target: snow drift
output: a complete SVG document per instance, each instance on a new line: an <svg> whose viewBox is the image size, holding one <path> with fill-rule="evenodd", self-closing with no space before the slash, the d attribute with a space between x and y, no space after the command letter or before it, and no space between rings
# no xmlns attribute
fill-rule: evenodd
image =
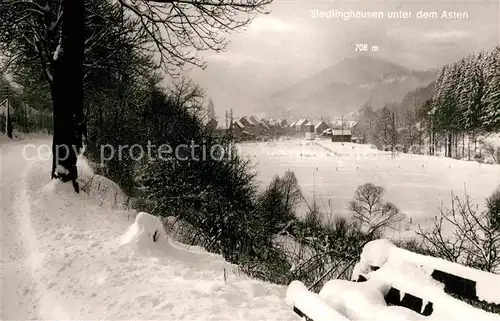
<svg viewBox="0 0 500 321"><path fill-rule="evenodd" d="M30 160L22 157L22 144L15 144L2 148L2 159L9 167L9 173L2 178L2 196L12 197L12 202L3 203L2 223L3 231L9 231L9 239L2 239L2 249L7 254L8 264L9 288L3 288L2 297L15 298L3 301L16 307L2 308L2 319L97 320L258 320L289 320L295 317L282 300L285 294L285 288L232 273L232 267L221 256L209 253L198 247L190 247L171 240L165 232L158 218L148 214L112 209L91 193L75 194L71 186L49 178L50 156L43 160ZM92 175L85 160L79 159L80 173ZM110 181L101 179L102 186ZM48 145L51 141L41 141Z"/></svg>
<svg viewBox="0 0 500 321"><path fill-rule="evenodd" d="M403 271L407 276L409 272L412 275L419 275L420 283L431 279L431 274L436 270L442 271L462 278L474 281L476 284L476 290L478 298L487 302L496 304L500 304L500 275L481 271L441 259L423 255L399 248L386 239L371 241L363 249L359 263L355 267L353 274L353 280L357 279L359 275L367 274L371 271L371 267L383 267Z"/></svg>

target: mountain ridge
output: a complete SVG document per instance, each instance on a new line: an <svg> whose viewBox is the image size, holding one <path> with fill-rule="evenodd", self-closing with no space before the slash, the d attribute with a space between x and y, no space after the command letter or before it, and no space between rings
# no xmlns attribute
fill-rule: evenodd
<svg viewBox="0 0 500 321"><path fill-rule="evenodd" d="M370 101L374 107L379 108L388 103L399 102L410 92L433 81L436 76L436 70L414 70L380 58L366 55L361 55L354 57L349 57L339 62L276 92L268 98L269 103L264 111L271 116L287 118L296 117L317 117L321 116L331 117L355 111L365 102Z"/></svg>

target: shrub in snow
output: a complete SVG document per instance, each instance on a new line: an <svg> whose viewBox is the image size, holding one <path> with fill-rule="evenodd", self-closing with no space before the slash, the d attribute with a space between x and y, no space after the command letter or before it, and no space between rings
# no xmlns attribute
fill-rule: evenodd
<svg viewBox="0 0 500 321"><path fill-rule="evenodd" d="M294 245L285 249L287 255L296 267L290 273L290 278L302 281L314 290L319 290L324 283L331 279L337 278L344 279L348 279L352 269L360 254L363 246L366 242L370 240L370 236L361 231L347 219L343 217L338 217L326 222L320 218L326 214L320 211L318 207L312 207L304 220L298 221L290 227L288 237L292 240Z"/></svg>
<svg viewBox="0 0 500 321"><path fill-rule="evenodd" d="M485 160L486 158L488 159L490 164L500 164L500 147L493 144L494 143L488 142L484 142L483 149L484 147Z"/></svg>
<svg viewBox="0 0 500 321"><path fill-rule="evenodd" d="M490 222L493 228L497 229L495 230L500 230L500 186L487 200L487 209Z"/></svg>
<svg viewBox="0 0 500 321"><path fill-rule="evenodd" d="M417 234L422 238L425 249L430 252L434 256L471 267L490 272L499 272L500 266L500 230L498 227L497 205L498 207L498 195L496 191L487 201L487 209L481 211L477 205L471 204L469 197L466 194L463 200L456 196L452 196L452 202L450 208L441 207L441 216L439 220L433 222L433 226L428 229L419 228ZM452 229L452 233L446 233L450 226Z"/></svg>

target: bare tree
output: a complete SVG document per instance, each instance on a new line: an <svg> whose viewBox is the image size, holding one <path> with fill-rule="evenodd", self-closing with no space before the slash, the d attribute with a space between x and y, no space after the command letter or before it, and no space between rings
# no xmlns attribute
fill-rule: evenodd
<svg viewBox="0 0 500 321"><path fill-rule="evenodd" d="M490 142L483 142L484 145L483 146L485 155L491 157L495 163L500 164L500 147L495 146L495 145Z"/></svg>
<svg viewBox="0 0 500 321"><path fill-rule="evenodd" d="M466 194L464 201L456 196L452 195L452 199L451 208L441 208L441 216L440 220L434 223L432 227L428 229L424 229L420 227L416 234L423 238L423 246L435 256L443 258L450 261L455 262L486 271L493 272L497 272L500 267L500 230L493 220L491 220L491 210L480 211L477 205L473 205Z"/></svg>
<svg viewBox="0 0 500 321"><path fill-rule="evenodd" d="M246 27L258 13L267 13L266 7L273 0L220 0L216 1L210 0L118 0L127 10L131 17L138 18L145 32L151 37L154 48L160 55L158 63L170 74L175 75L186 63L204 68L207 63L197 56L197 52L205 50L221 51L227 48L228 42L222 34Z"/></svg>
<svg viewBox="0 0 500 321"><path fill-rule="evenodd" d="M382 233L386 228L395 228L395 225L403 220L404 216L396 206L389 202L383 202L381 197L384 191L383 187L375 185L371 183L367 183L360 186L356 189L354 200L349 202L349 209L353 216L354 221L358 222L361 228L369 235L374 235L378 233Z"/></svg>
<svg viewBox="0 0 500 321"><path fill-rule="evenodd" d="M169 87L168 92L169 97L175 100L175 103L180 106L189 110L194 114L200 114L203 110L204 101L205 95L205 91L198 85L188 78L182 77L181 79L174 81L171 87Z"/></svg>
<svg viewBox="0 0 500 321"><path fill-rule="evenodd" d="M97 43L102 43L104 34L107 30L87 36L86 22L95 14L85 9L91 0L1 0L0 5L0 54L7 58L4 70L14 62L19 65L36 63L44 71L51 90L53 104L54 124L52 178L58 178L64 181L72 181L75 191L79 191L77 180L76 158L82 146L82 134L85 130L83 113L84 59L87 50ZM122 20L134 21L138 22L137 34L146 36L149 41L140 45L144 51L159 55L158 66L171 75L176 75L186 63L202 67L206 64L196 55L199 50L224 50L228 43L222 34L244 27L250 23L255 14L265 12L264 7L273 0L223 0L219 1L205 0L142 0L136 1L118 0L124 9ZM99 68L98 64L87 67Z"/></svg>

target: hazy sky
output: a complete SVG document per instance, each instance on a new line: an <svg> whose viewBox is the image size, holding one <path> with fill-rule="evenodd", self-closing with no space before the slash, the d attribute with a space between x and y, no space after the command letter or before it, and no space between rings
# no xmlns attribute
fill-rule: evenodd
<svg viewBox="0 0 500 321"><path fill-rule="evenodd" d="M207 52L203 54L209 64L206 70L194 69L187 73L190 77L204 87L214 102L217 116L223 116L225 111L232 107L236 116L251 114L256 106L269 95L301 79L311 75L347 57L359 54L355 49L355 43L368 44L370 54L415 69L435 68L481 49L489 50L499 43L499 0L479 1L326 1L275 0L270 7L271 13L257 17L245 31L231 34L228 38L231 42L227 51L219 54ZM383 12L384 19L367 19L317 18L312 15L333 13L334 11ZM453 20L440 19L443 10L450 12L462 12L468 15L467 19ZM395 11L412 12L412 18L388 19L388 13ZM437 12L438 19L417 19L416 14L420 11ZM378 52L371 52L371 46L378 46Z"/></svg>

